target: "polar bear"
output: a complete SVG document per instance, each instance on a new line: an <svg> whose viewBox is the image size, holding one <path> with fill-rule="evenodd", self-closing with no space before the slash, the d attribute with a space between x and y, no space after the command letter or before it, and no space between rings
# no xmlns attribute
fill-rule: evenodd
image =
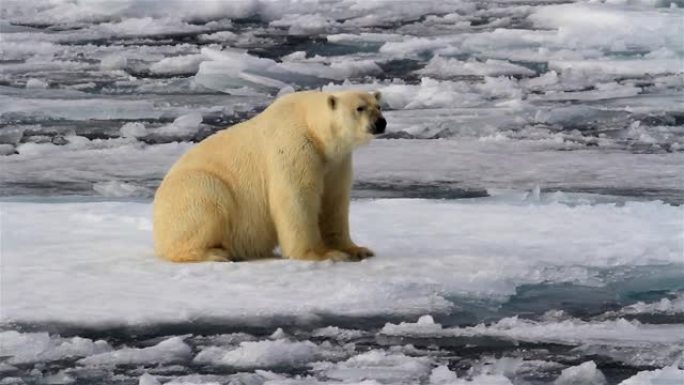
<svg viewBox="0 0 684 385"><path fill-rule="evenodd" d="M281 96L260 114L249 120L213 134L186 152L170 169L155 194L153 209L153 233L156 253L165 259L176 262L225 261L249 260L273 257L276 244L285 258L313 261L356 261L374 255L370 249L356 245L349 236L349 204L352 179L352 150L385 130L387 124L380 110L380 94L353 91L335 92L304 91Z"/></svg>

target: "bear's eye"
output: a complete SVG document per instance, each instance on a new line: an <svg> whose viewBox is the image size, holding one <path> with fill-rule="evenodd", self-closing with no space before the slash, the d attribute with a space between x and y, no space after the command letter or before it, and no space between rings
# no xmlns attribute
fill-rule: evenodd
<svg viewBox="0 0 684 385"><path fill-rule="evenodd" d="M364 106L360 106L356 108L357 112L362 112L364 111L366 107Z"/></svg>

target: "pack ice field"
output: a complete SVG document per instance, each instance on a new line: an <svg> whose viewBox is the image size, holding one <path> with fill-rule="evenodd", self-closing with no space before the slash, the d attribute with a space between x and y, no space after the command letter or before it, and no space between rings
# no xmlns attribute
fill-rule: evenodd
<svg viewBox="0 0 684 385"><path fill-rule="evenodd" d="M0 384L518 384L680 384L684 382L684 96L684 2L661 0L435 1L151 0L82 1L68 0L3 0L0 11ZM375 250L376 256L358 263L306 262L279 260L250 263L171 264L155 257L152 244L151 198L167 170L190 146L217 131L258 114L279 95L306 89L381 91L388 131L355 153L350 221L354 240Z"/></svg>

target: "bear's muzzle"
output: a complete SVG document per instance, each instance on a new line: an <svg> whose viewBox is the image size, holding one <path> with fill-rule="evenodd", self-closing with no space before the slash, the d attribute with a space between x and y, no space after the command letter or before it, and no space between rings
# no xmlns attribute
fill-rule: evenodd
<svg viewBox="0 0 684 385"><path fill-rule="evenodd" d="M386 120L382 117L381 117L375 121L371 128L371 133L375 135L376 135L384 133L386 128L387 124Z"/></svg>

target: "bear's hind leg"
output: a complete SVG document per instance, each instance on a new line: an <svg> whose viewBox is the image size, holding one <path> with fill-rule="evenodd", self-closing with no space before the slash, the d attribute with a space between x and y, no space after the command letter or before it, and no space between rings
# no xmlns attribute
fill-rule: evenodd
<svg viewBox="0 0 684 385"><path fill-rule="evenodd" d="M231 208L231 193L227 186L219 179L208 173L196 171L178 173L168 176L157 191L154 208L154 228L155 248L159 256L173 262L235 261L232 251L227 243L228 225L228 214Z"/></svg>

